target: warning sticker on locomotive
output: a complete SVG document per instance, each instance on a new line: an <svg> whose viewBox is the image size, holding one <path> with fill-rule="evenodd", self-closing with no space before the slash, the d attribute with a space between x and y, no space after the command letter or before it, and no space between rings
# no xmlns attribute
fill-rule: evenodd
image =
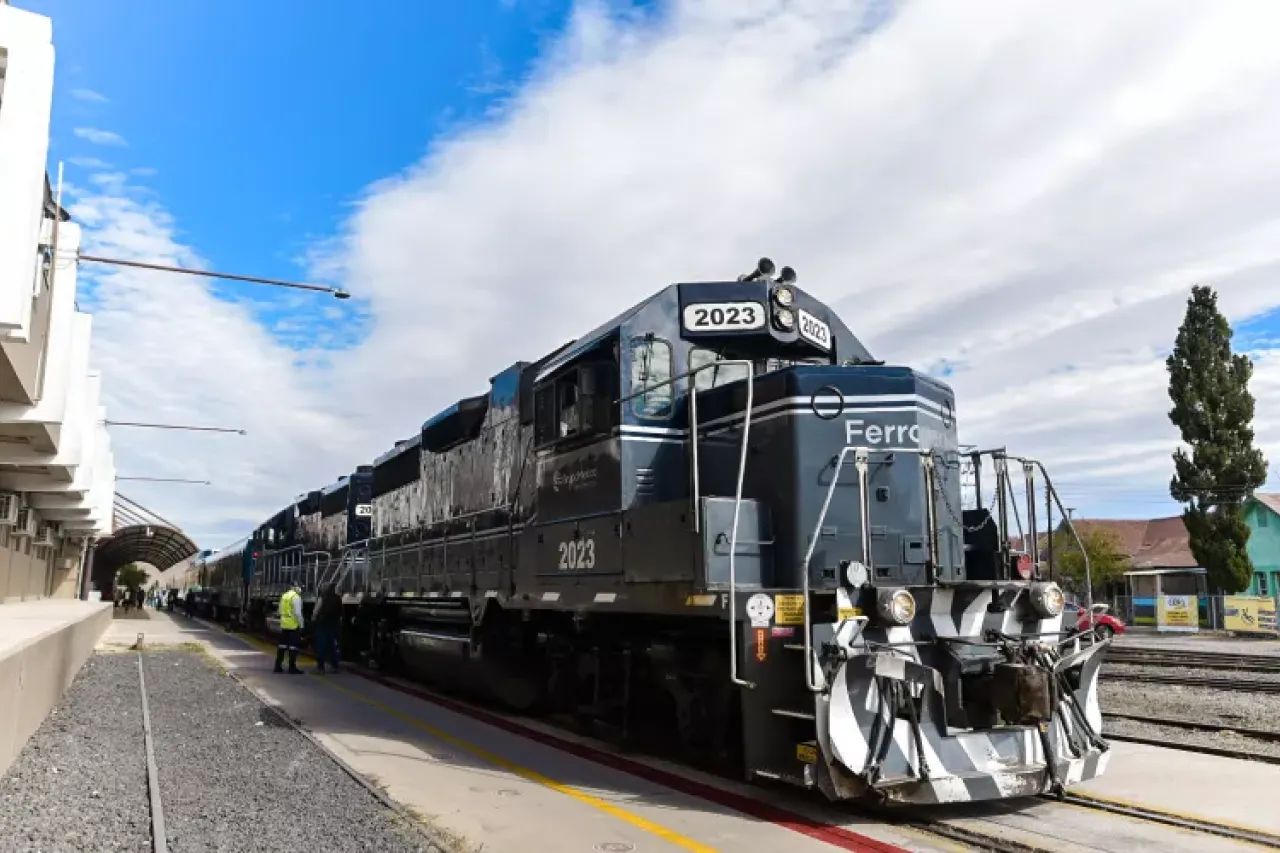
<svg viewBox="0 0 1280 853"><path fill-rule="evenodd" d="M765 325L766 317L763 305L757 302L727 302L725 303L704 303L687 305L684 309L682 319L685 330L696 332L749 330L761 328Z"/></svg>
<svg viewBox="0 0 1280 853"><path fill-rule="evenodd" d="M799 761L808 764L816 764L818 760L818 755L816 745L809 743L803 743L796 746L796 756Z"/></svg>
<svg viewBox="0 0 1280 853"><path fill-rule="evenodd" d="M775 609L773 600L765 593L756 593L749 598L745 606L746 613L753 628L767 628L774 614Z"/></svg>
<svg viewBox="0 0 1280 853"><path fill-rule="evenodd" d="M778 625L801 625L804 621L804 595L780 594L775 597L777 615L776 620Z"/></svg>

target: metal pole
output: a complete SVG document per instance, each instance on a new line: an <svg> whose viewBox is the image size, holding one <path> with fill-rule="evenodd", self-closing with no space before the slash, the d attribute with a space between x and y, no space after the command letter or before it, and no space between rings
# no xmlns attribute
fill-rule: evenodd
<svg viewBox="0 0 1280 853"><path fill-rule="evenodd" d="M80 599L88 601L89 596L96 546L95 540L88 540L86 544L86 549L82 559L82 574L80 580Z"/></svg>
<svg viewBox="0 0 1280 853"><path fill-rule="evenodd" d="M116 477L116 481L135 481L158 482L183 483L194 484L211 485L211 481L177 478L128 477Z"/></svg>
<svg viewBox="0 0 1280 853"><path fill-rule="evenodd" d="M198 426L176 425L136 422L123 422L108 420L101 422L107 426L119 426L164 429L187 431L201 431L227 433L233 433L241 435L247 435L246 430L240 429Z"/></svg>
<svg viewBox="0 0 1280 853"><path fill-rule="evenodd" d="M78 254L77 259L82 262L89 262L123 266L159 271L239 281L328 293L339 299L346 299L350 297L349 293L339 288L261 277L188 269L166 265L83 254Z"/></svg>

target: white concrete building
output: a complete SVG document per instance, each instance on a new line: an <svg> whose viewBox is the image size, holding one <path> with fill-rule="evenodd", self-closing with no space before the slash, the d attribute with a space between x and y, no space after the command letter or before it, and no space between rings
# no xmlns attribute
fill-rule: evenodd
<svg viewBox="0 0 1280 853"><path fill-rule="evenodd" d="M75 309L80 230L57 205L47 172L54 66L51 20L10 6L0 1L0 204L0 601L8 602L47 597L75 597L88 543L112 532L116 469L100 400L102 377L89 366L92 317Z"/></svg>

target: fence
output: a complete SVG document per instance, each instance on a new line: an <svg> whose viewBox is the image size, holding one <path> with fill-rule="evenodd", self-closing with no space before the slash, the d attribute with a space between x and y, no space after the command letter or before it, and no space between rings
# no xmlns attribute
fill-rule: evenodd
<svg viewBox="0 0 1280 853"><path fill-rule="evenodd" d="M1275 614L1280 605L1276 597L1205 595L1178 597L1188 599L1196 599L1199 629L1245 632L1250 625L1256 625L1260 633L1275 633ZM1128 625L1158 628L1158 603L1155 597L1114 596L1108 599L1096 599L1097 603L1107 603L1111 613Z"/></svg>

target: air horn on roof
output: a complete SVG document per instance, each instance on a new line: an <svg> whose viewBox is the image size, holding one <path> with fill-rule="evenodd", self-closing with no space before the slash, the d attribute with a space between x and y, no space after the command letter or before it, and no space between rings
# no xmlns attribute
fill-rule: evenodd
<svg viewBox="0 0 1280 853"><path fill-rule="evenodd" d="M767 257L761 257L756 268L750 273L739 276L737 280L741 282L748 282L766 279L770 279L783 284L790 284L795 282L797 277L794 269L788 266L784 266L775 279L774 274L776 268L774 263Z"/></svg>

